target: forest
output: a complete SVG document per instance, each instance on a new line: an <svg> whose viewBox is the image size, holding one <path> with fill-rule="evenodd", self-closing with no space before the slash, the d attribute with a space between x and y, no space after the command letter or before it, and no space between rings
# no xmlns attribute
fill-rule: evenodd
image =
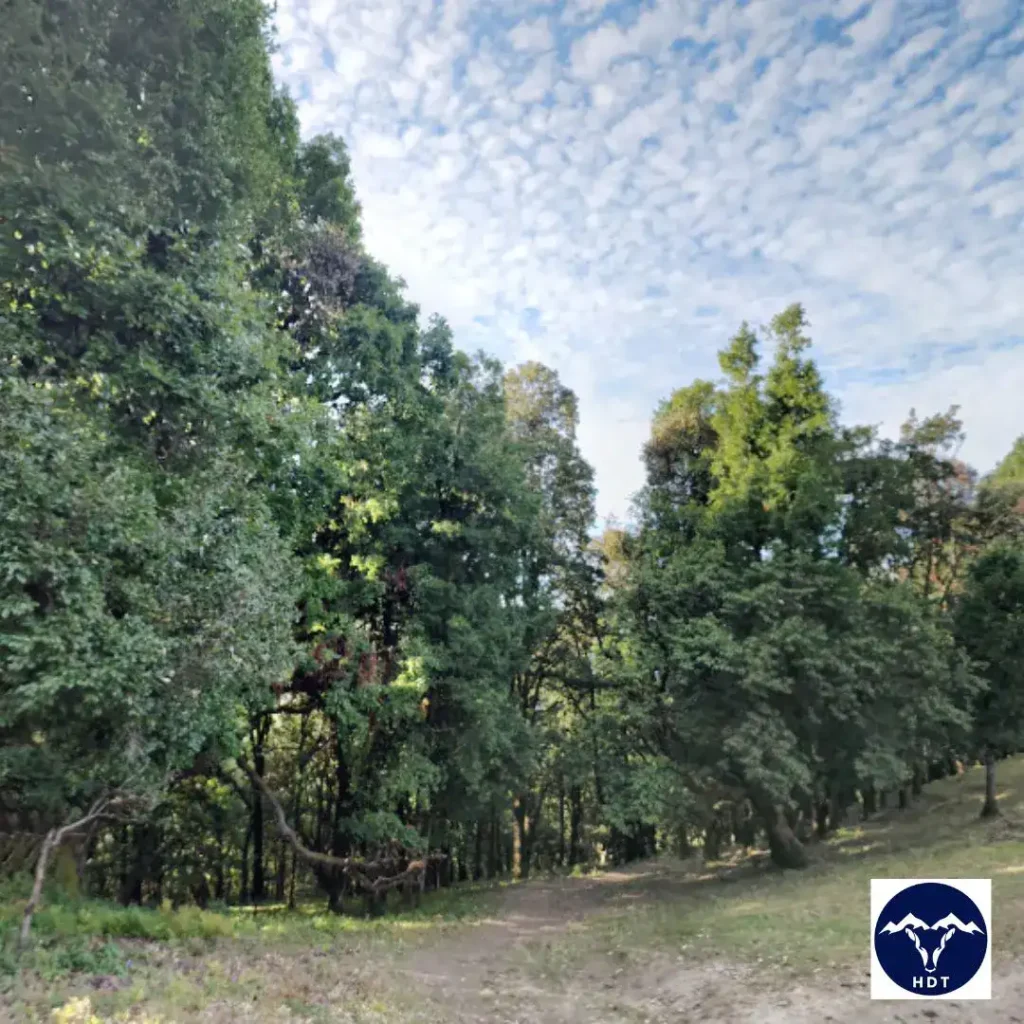
<svg viewBox="0 0 1024 1024"><path fill-rule="evenodd" d="M594 473L579 450L577 398L546 365L509 366L459 350L444 319L424 320L396 277L367 253L344 140L301 135L294 102L273 84L269 11L259 0L14 0L0 44L0 875L21 879L18 933L24 943L52 878L74 892L124 904L221 906L318 901L341 914L395 914L427 889L696 851L711 859L725 846L766 847L778 868L804 868L817 842L848 821L912 805L925 785L981 761L989 778L983 814L996 816L999 760L1024 748L1024 437L984 477L957 457L964 433L955 409L909 413L898 439L844 421L810 352L811 315L798 302L722 341L719 379L681 382L653 413L633 525L596 533Z"/></svg>

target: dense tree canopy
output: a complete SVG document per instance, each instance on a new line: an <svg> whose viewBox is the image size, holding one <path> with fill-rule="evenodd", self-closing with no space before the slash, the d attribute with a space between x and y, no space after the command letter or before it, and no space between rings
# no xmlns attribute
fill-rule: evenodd
<svg viewBox="0 0 1024 1024"><path fill-rule="evenodd" d="M955 457L963 433L955 411L909 421L896 441L843 423L810 353L809 320L794 304L760 330L744 324L720 354L721 379L681 386L654 413L634 526L595 537L594 474L579 450L577 398L552 369L535 362L510 369L458 350L444 320L423 321L400 283L365 250L345 142L329 135L302 141L292 101L274 89L268 59L267 12L260 0L16 0L0 44L0 504L0 837L51 834L84 818L73 839L83 878L96 893L129 902L287 899L316 888L340 911L357 895L376 913L390 888L689 849L765 839L779 865L805 864L809 839L894 794L903 802L958 757L995 759L1020 745L1022 440L985 481Z"/></svg>

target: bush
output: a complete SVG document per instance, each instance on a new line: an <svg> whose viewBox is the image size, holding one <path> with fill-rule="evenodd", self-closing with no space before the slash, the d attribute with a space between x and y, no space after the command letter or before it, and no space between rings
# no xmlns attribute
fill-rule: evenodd
<svg viewBox="0 0 1024 1024"><path fill-rule="evenodd" d="M44 904L33 919L32 933L39 938L57 937L98 936L112 938L133 938L157 941L194 938L213 939L231 935L237 926L229 915L204 910L191 906L173 909L168 905L155 909L132 906L126 907L102 901L76 901L72 902L51 902ZM0 904L0 931L14 930L20 921L22 907L19 900Z"/></svg>
<svg viewBox="0 0 1024 1024"><path fill-rule="evenodd" d="M56 942L49 948L36 949L34 960L35 969L44 980L51 981L72 973L115 975L122 976L125 972L125 958L118 946L110 941L100 944L79 938L68 942Z"/></svg>

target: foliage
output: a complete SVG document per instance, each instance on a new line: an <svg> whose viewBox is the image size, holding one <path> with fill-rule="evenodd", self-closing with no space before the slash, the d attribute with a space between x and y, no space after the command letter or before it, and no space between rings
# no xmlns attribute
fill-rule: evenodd
<svg viewBox="0 0 1024 1024"><path fill-rule="evenodd" d="M594 537L594 473L580 452L578 400L551 369L533 361L512 369L459 351L443 319L422 321L403 284L366 251L347 147L334 135L301 140L294 103L272 85L268 11L260 0L17 0L0 41L4 213L0 226L0 867L17 871L38 855L38 839L113 793L137 796L130 818L96 821L57 853L66 885L121 904L201 908L96 914L102 934L165 937L217 928L204 906L300 902L316 889L337 912L356 907L355 866L392 881L421 871L424 887L639 857L701 841L710 860L731 840L753 848L763 832L780 863L800 865L811 829L826 836L854 803L868 816L880 793L910 794L965 750L1020 743L1012 601L1021 517L1020 446L984 481L956 457L964 433L955 411L908 420L898 440L843 424L812 357L805 310L793 304L758 331L744 324L719 355L721 378L678 388L654 412L635 527ZM371 914L387 903L371 885L363 894Z"/></svg>
<svg viewBox="0 0 1024 1024"><path fill-rule="evenodd" d="M886 788L907 784L915 768L957 743L969 728L968 706L976 685L943 622L894 571L907 518L896 509L884 520L872 515L863 490L844 496L844 483L864 481L850 471L851 437L839 429L815 366L803 354L808 345L802 309L794 306L775 318L767 334L777 343L774 361L766 374L759 373L758 337L745 325L720 356L725 385L697 384L679 393L659 411L647 454L650 477L640 506L645 518L621 608L629 653L622 665L633 727L644 743L677 766L692 797L711 819L721 801L750 802L770 832L778 827L776 807L808 807L868 785ZM913 487L898 488L904 468L885 450L872 459L892 461L890 499L909 495ZM790 835L781 836L791 853L778 852L780 860L800 860ZM914 540L923 532L909 519Z"/></svg>
<svg viewBox="0 0 1024 1024"><path fill-rule="evenodd" d="M1024 655L1024 549L1020 544L1004 541L991 546L971 566L966 587L956 606L956 624L959 641L975 661L988 686L978 697L975 713L976 740L981 750L990 749L1003 753L1017 750L1024 741L1024 691L1020 684L1020 669Z"/></svg>

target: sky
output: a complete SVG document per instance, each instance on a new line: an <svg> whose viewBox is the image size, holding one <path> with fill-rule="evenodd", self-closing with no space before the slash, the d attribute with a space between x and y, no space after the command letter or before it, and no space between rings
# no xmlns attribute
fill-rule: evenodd
<svg viewBox="0 0 1024 1024"><path fill-rule="evenodd" d="M628 521L631 495L644 483L640 452L657 402L698 377L718 378L716 354L745 319L756 327L796 300L807 309L816 357L848 423L872 423L892 437L913 406L923 416L957 403L968 435L960 454L983 472L994 467L1024 427L1024 0L650 0L646 2L475 0L277 0L275 74L297 100L304 136L331 130L349 143L368 250L407 282L409 298L451 323L459 348L486 351L511 364L535 358L553 367L580 398L580 448L596 469L599 517Z"/></svg>

